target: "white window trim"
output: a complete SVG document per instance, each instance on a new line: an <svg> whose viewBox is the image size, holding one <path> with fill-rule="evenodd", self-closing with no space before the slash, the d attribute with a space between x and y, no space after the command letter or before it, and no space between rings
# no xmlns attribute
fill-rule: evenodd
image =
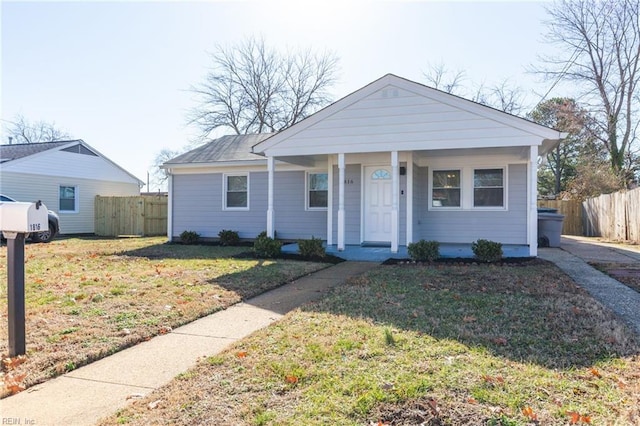
<svg viewBox="0 0 640 426"><path fill-rule="evenodd" d="M58 214L75 214L79 213L79 197L80 197L78 185L64 184L60 184L58 187ZM74 187L74 210L60 210L60 187Z"/></svg>
<svg viewBox="0 0 640 426"><path fill-rule="evenodd" d="M439 168L430 168L428 178L428 210L441 211L456 211L463 210L465 189L464 186L464 178L465 172L463 167L443 167ZM433 206L433 172L446 171L448 170L459 171L460 175L460 206Z"/></svg>
<svg viewBox="0 0 640 426"><path fill-rule="evenodd" d="M250 172L244 173L227 173L223 174L223 189L222 204L223 211L246 211L250 210ZM234 177L237 176L245 176L247 179L247 207L227 207L227 189L228 177Z"/></svg>
<svg viewBox="0 0 640 426"><path fill-rule="evenodd" d="M436 168L429 167L428 178L428 211L508 211L508 202L509 198L508 191L508 165L483 165L479 166L440 166ZM503 169L503 206L498 206L474 207L474 170L484 170L486 169ZM460 207L443 207L433 206L433 175L434 171L443 171L446 170L460 170L460 196L461 200Z"/></svg>
<svg viewBox="0 0 640 426"><path fill-rule="evenodd" d="M305 211L327 211L329 207L309 207L309 175L312 174L328 174L327 170L320 169L318 170L310 170L305 172L305 183L304 187L305 195ZM327 189L327 195L329 198L329 186ZM328 178L327 181L328 183Z"/></svg>
<svg viewBox="0 0 640 426"><path fill-rule="evenodd" d="M471 208L475 210L490 211L503 211L507 210L507 201L508 197L507 195L508 189L507 180L508 174L507 170L507 166L483 166L481 167L473 167L472 173L471 188ZM474 206L475 201L474 197L475 193L475 186L474 179L476 170L486 170L489 169L501 169L503 172L503 206Z"/></svg>

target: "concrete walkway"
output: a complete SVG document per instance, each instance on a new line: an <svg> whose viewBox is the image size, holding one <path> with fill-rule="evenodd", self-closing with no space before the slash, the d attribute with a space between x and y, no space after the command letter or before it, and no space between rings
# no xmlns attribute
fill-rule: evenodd
<svg viewBox="0 0 640 426"><path fill-rule="evenodd" d="M541 258L553 262L577 283L591 294L594 298L614 312L640 335L640 294L616 280L590 266L587 262L602 262L631 263L640 262L640 247L620 245L600 242L592 238L562 236L561 248L540 248L537 255Z"/></svg>
<svg viewBox="0 0 640 426"><path fill-rule="evenodd" d="M343 282L349 277L358 275L374 267L371 262L343 262L221 311L176 329L169 333L152 339L10 397L0 400L0 424L66 425L90 425L126 406L131 398L146 394L166 384L176 376L192 367L198 359L218 353L237 341L281 318L286 313L307 302L320 298L331 288Z"/></svg>

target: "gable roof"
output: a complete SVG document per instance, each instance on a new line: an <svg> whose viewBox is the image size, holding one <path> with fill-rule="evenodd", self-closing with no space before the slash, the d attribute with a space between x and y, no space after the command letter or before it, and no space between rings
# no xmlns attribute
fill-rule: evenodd
<svg viewBox="0 0 640 426"><path fill-rule="evenodd" d="M165 162L162 167L167 168L175 165L188 164L195 164L202 165L212 163L254 161L265 161L264 157L256 154L252 153L252 146L266 139L273 135L271 133L263 134L233 135L227 135L211 141L205 144Z"/></svg>
<svg viewBox="0 0 640 426"><path fill-rule="evenodd" d="M22 158L58 147L65 146L73 142L81 142L81 140L69 140L67 141L60 141L36 143L0 145L0 163L4 163L10 161Z"/></svg>
<svg viewBox="0 0 640 426"><path fill-rule="evenodd" d="M143 186L145 183L111 160L100 153L81 139L60 141L48 142L42 142L26 144L4 144L0 145L0 164L17 163L24 161L28 161L30 157L44 155L49 151L67 151L68 149L78 145L84 147L80 152L89 153L101 158L126 174L138 183L139 186Z"/></svg>
<svg viewBox="0 0 640 426"><path fill-rule="evenodd" d="M379 79L348 95L292 126L255 145L252 151L261 155L278 156L368 152L387 152L391 150L419 150L539 145L540 156L552 149L565 135L558 131L475 102L388 73Z"/></svg>

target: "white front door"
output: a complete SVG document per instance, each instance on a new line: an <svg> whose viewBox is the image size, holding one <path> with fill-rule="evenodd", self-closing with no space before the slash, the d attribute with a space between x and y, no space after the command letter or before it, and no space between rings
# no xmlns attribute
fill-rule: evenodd
<svg viewBox="0 0 640 426"><path fill-rule="evenodd" d="M364 201L364 233L363 237L365 242L390 242L392 229L392 176L390 167L370 166L364 167L364 180L365 184Z"/></svg>

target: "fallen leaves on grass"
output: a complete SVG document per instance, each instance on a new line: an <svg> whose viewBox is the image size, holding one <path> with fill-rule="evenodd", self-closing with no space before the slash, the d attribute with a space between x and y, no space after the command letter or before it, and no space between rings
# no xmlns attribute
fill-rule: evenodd
<svg viewBox="0 0 640 426"><path fill-rule="evenodd" d="M538 421L538 417L537 415L530 406L527 406L522 409L522 414L530 420L536 422Z"/></svg>
<svg viewBox="0 0 640 426"><path fill-rule="evenodd" d="M298 383L299 379L297 376L293 375L289 375L285 377L285 382L290 384L294 384Z"/></svg>
<svg viewBox="0 0 640 426"><path fill-rule="evenodd" d="M501 375L495 376L483 375L482 378L486 383L495 384L500 384L500 385L504 384L504 379Z"/></svg>
<svg viewBox="0 0 640 426"><path fill-rule="evenodd" d="M172 331L172 327L168 326L163 326L159 328L158 333L161 335L169 333Z"/></svg>
<svg viewBox="0 0 640 426"><path fill-rule="evenodd" d="M245 351L240 351L236 353L236 357L239 358L243 358L247 357L248 353Z"/></svg>
<svg viewBox="0 0 640 426"><path fill-rule="evenodd" d="M590 416L586 415L581 415L580 413L576 412L568 412L567 415L569 418L569 423L572 424L577 424L581 423L590 424L591 420Z"/></svg>
<svg viewBox="0 0 640 426"><path fill-rule="evenodd" d="M15 394L20 392L26 389L26 386L22 383L26 376L26 373L18 374L14 375L9 373L3 377L4 384L4 388L11 394Z"/></svg>
<svg viewBox="0 0 640 426"><path fill-rule="evenodd" d="M15 357L8 357L3 359L2 362L3 366L6 371L8 371L14 368L15 368L26 361L27 359L26 355L19 355Z"/></svg>
<svg viewBox="0 0 640 426"><path fill-rule="evenodd" d="M602 378L602 375L597 368L593 367L590 369L590 373L594 376L598 378Z"/></svg>

